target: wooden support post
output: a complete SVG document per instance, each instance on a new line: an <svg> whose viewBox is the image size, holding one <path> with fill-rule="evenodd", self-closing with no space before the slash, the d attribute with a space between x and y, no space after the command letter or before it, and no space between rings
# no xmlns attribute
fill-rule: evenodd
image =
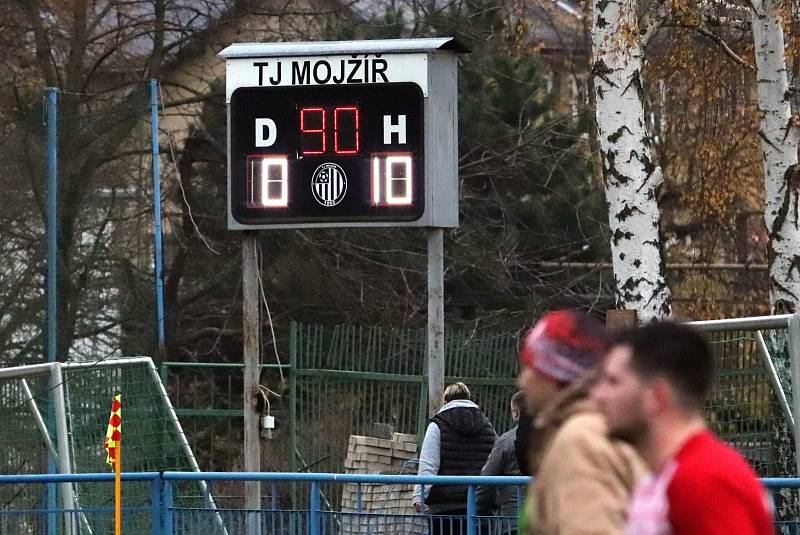
<svg viewBox="0 0 800 535"><path fill-rule="evenodd" d="M443 259L443 228L431 228L428 232L428 296L427 361L428 389L428 416L431 417L436 414L442 403L444 387L445 364L444 359L444 292Z"/></svg>
<svg viewBox="0 0 800 535"><path fill-rule="evenodd" d="M637 314L636 310L631 310L623 309L621 310L608 310L606 316L606 327L609 329L617 329L635 327L638 322Z"/></svg>
<svg viewBox="0 0 800 535"><path fill-rule="evenodd" d="M261 449L260 444L260 416L257 410L258 388L260 377L260 312L259 271L257 247L258 232L247 232L243 238L242 253L243 270L242 279L243 303L244 381L243 399L244 419L244 470L248 472L260 472ZM260 489L260 481L246 481L245 486L245 509L250 510L257 510L261 508ZM247 534L260 534L259 514L247 514Z"/></svg>

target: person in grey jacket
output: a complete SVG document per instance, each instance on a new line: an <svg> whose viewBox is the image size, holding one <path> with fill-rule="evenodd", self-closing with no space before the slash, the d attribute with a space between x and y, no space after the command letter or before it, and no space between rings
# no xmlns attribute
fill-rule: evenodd
<svg viewBox="0 0 800 535"><path fill-rule="evenodd" d="M516 392L512 397L510 403L510 409L512 420L515 425L497 439L490 455L481 471L481 476L515 476L522 475L518 463L515 448L515 444L519 418L524 403L522 392ZM519 505L523 497L524 490L514 486L501 487L497 486L482 485L477 488L478 513L482 515L489 515L498 512L499 501L499 516L511 518L502 522L502 533L510 535L516 534L516 521L519 511Z"/></svg>
<svg viewBox="0 0 800 535"><path fill-rule="evenodd" d="M431 420L424 437L419 458L418 475L479 475L496 441L496 436L493 426L473 401L466 385L459 382L448 386L444 393L444 404ZM431 514L429 535L449 535L466 533L463 518L466 513L467 487L458 485L440 485L426 486L416 485L412 498L412 503L418 512Z"/></svg>

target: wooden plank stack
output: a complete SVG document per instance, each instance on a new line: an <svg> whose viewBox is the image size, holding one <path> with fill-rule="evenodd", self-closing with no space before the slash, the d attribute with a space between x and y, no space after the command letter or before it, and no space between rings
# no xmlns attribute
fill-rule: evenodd
<svg viewBox="0 0 800 535"><path fill-rule="evenodd" d="M408 484L360 484L360 504L359 500L359 484L345 484L342 493L341 509L342 514L341 533L351 535L382 534L405 535L427 535L427 523L424 517L417 514L411 503L413 486ZM416 457L416 435L394 433L391 439L384 439L354 435L350 435L345 463L346 474L416 474L416 464L408 462Z"/></svg>

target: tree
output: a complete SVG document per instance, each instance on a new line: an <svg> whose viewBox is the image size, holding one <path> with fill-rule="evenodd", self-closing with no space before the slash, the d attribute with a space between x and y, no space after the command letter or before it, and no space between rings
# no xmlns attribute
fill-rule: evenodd
<svg viewBox="0 0 800 535"><path fill-rule="evenodd" d="M792 114L793 94L788 79L783 20L789 3L778 0L759 0L746 7L739 2L719 0L684 6L673 13L670 23L690 29L697 35L708 39L739 72L734 84L726 88L726 92L743 95L720 126L726 130L735 122L730 119L743 113L755 118L747 127L748 137L723 135L718 126L714 133L718 140L726 143L729 150L736 146L735 152L724 158L729 162L742 159L756 143L760 145L758 165L764 175L757 192L746 191L748 180L728 181L733 187L717 187L705 196L719 201L719 190L741 190L740 196L763 201L762 211L769 243L767 258L769 265L769 291L769 308L774 314L796 311L800 292L800 258L797 253L800 242L800 230L796 216L798 188L796 177L797 167L798 123ZM737 203L728 203L738 210L737 217L744 221L752 210L749 201L740 199ZM707 102L718 99L722 85L716 75L710 81L715 95ZM691 65L706 65L703 71L707 80L710 74L706 57L685 62ZM739 176L749 175L752 165L739 166ZM748 106L752 92L757 93L757 107ZM714 151L703 151L706 162L714 159ZM749 255L739 253L740 261L749 262ZM693 129L701 121L692 121ZM794 62L795 73L800 63Z"/></svg>
<svg viewBox="0 0 800 535"><path fill-rule="evenodd" d="M770 301L773 313L794 313L800 310L800 221L798 214L800 198L800 171L797 154L800 119L792 115L784 42L784 34L779 2L775 0L756 0L752 2L753 15L752 26L757 74L758 106L760 113L760 127L759 132L763 157L765 198L764 215L770 238Z"/></svg>
<svg viewBox="0 0 800 535"><path fill-rule="evenodd" d="M561 113L555 111L564 95L548 93L542 65L525 40L520 45L498 30L489 38L489 29L501 27L499 23L482 25L475 15L468 18L487 33L477 35L472 41L473 52L462 60L460 75L460 136L461 225L446 248L455 268L450 277L452 288L473 304L473 310L491 312L491 302L516 315L529 316L554 307L605 308L611 304L601 294L608 294L593 274L580 276L541 267L542 262L598 261L608 256L602 196L591 180L591 172L586 163L588 150L584 135L590 124L571 110Z"/></svg>
<svg viewBox="0 0 800 535"><path fill-rule="evenodd" d="M494 0L473 0L427 10L424 20L433 35L457 35L473 51L459 59L459 140L461 195L460 227L446 236L445 246L447 271L445 281L450 320L513 324L553 307L606 308L608 291L594 272L575 277L565 271L542 267L543 262L599 260L607 256L603 203L586 164L588 150L585 135L589 123L563 103L569 96L548 91L547 72L539 53L539 43L530 41L524 20L506 2Z"/></svg>
<svg viewBox="0 0 800 535"><path fill-rule="evenodd" d="M19 176L27 182L18 206L8 214L16 219L1 230L16 252L27 251L26 260L10 265L0 276L0 308L5 304L0 321L0 339L3 349L24 351L29 355L41 354L42 264L44 203L42 155L44 151L41 99L44 86L60 87L60 166L58 220L59 276L58 323L58 359L83 352L84 346L101 346L99 354L82 354L86 358L103 356L119 350L121 337L126 345L154 355L154 322L145 321L152 307L127 305L149 301L135 290L147 282L152 286L150 222L148 135L147 131L148 79L165 78L166 95L182 93L164 104L168 110L204 101L210 96L203 84L209 64L201 65L179 81L174 73L217 53L220 41L230 40L230 27L241 24L240 17L249 16L262 28L250 36L280 38L298 29L317 28L305 22L315 13L336 14L342 6L316 6L313 1L289 7L275 3L223 0L187 0L132 2L121 0L13 0L0 6L4 60L0 66L0 112L8 136L1 149L3 185L18 179L5 193L19 190ZM180 122L190 122L195 109L180 108ZM2 300L20 288L31 288L21 299Z"/></svg>
<svg viewBox="0 0 800 535"><path fill-rule="evenodd" d="M597 123L605 175L605 185L611 240L611 248L618 307L637 310L640 319L647 320L670 316L671 311L671 295L665 279L657 202L657 191L663 180L662 170L651 154L652 141L645 122L641 73L643 36L639 26L636 1L632 0L611 1L594 0L592 35L593 64L592 72L596 96Z"/></svg>
<svg viewBox="0 0 800 535"><path fill-rule="evenodd" d="M762 265L766 263L766 234L762 227L762 165L757 136L758 123L754 103L755 76L747 60L753 47L748 27L734 26L728 12L716 10L713 3L669 2L675 10L658 15L658 30L648 34L643 71L646 116L653 141L652 150L664 173L664 183L657 194L668 282L673 298L673 313L682 318L705 319L746 315L763 315L769 309L765 306L767 281Z"/></svg>
<svg viewBox="0 0 800 535"><path fill-rule="evenodd" d="M598 260L607 256L602 195L592 184L586 162L587 147L582 135L588 125L571 114L555 113L555 96L547 92L541 66L526 44L518 44L500 1L470 2L439 13L419 26L420 30L443 36L457 27L474 51L463 59L460 75L461 226L446 235L446 302L448 322L485 326L519 326L537 312L554 306L605 307L607 290L592 277L574 277L539 268L538 261ZM337 322L424 326L426 305L425 240L419 229L343 229L337 230L261 232L260 240L264 255L263 284L280 340L292 318L307 322ZM187 303L175 310L171 355L195 358L235 358L239 320L236 281L228 277L192 303L187 298L207 286L208 274L225 272L227 253L217 257L202 244L182 208L180 220L172 220L184 251L174 257L187 259L172 266L166 285L178 294L167 302ZM181 163L196 158L195 166L179 163L182 183L201 231L222 253L235 247L224 227L224 203L215 193L224 170L224 155L215 147L225 147L224 107L217 100L208 102L197 129L192 133ZM342 19L333 28L350 38L397 37L408 31L402 24L403 10L391 9L353 25ZM268 346L272 338L267 330L263 338Z"/></svg>
<svg viewBox="0 0 800 535"><path fill-rule="evenodd" d="M57 304L59 323L57 353L59 359L65 359L80 330L96 328L81 322L86 318L86 308L80 310L100 271L95 261L100 257L110 260L105 253L112 213L108 208L114 204L112 193L102 207L92 201L99 188L110 192L121 185L110 180L96 181L98 172L131 132L138 118L134 110L143 109L145 92L136 90L130 76L104 77L110 63L134 73L139 65L125 64L125 56L149 19L148 15L120 2L91 3L81 0L65 3L32 1L16 1L17 13L7 24L24 33L27 47L18 47L6 59L11 74L3 90L12 97L7 100L9 117L17 124L11 145L17 149L7 155L28 182L27 198L37 209L27 211L29 215L45 216L41 158L44 148L42 127L32 118L41 116L41 90L43 86L60 87L60 163L57 247L59 251L58 279L59 297ZM33 249L38 248L40 235L35 231L27 236ZM89 308L95 313L106 309L95 301ZM34 340L36 333L28 331L28 335ZM41 224L32 228L41 231Z"/></svg>

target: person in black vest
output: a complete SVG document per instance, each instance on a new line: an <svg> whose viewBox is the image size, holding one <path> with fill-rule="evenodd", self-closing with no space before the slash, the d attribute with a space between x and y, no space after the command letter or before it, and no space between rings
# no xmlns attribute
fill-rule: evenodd
<svg viewBox="0 0 800 535"><path fill-rule="evenodd" d="M469 390L464 383L458 382L447 387L444 393L444 404L430 422L427 428L420 453L418 475L480 475L481 470L493 448L496 438L496 434L492 425L476 404L472 402ZM427 512L434 515L431 519L430 535L445 535L466 533L466 525L462 517L466 514L467 487L448 485L418 486L414 490L412 502L418 512ZM456 515L462 518L451 518Z"/></svg>

